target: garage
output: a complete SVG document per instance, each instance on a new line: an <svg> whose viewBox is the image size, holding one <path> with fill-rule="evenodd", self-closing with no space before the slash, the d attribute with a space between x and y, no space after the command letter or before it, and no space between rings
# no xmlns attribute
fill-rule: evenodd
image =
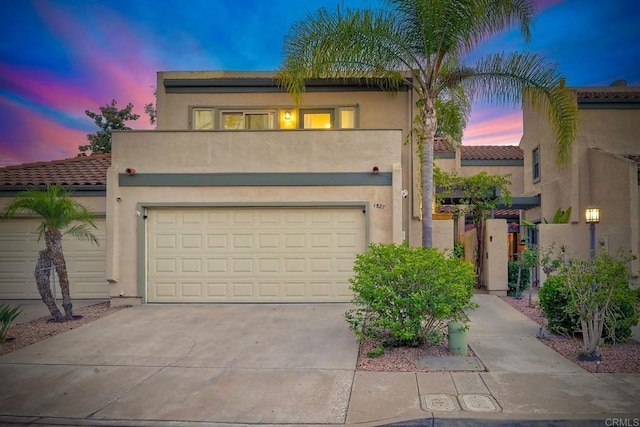
<svg viewBox="0 0 640 427"><path fill-rule="evenodd" d="M363 206L305 207L231 207L209 208L148 208L146 222L147 270L147 302L345 302L352 300L348 282L356 255L366 249L366 217Z"/></svg>
<svg viewBox="0 0 640 427"><path fill-rule="evenodd" d="M39 251L45 248L45 241L38 241L37 229L40 223L38 219L13 219L0 222L0 299L40 299L34 277L34 270ZM96 246L86 241L80 241L70 236L65 236L63 242L63 248L69 276L71 297L77 299L101 299L108 298L109 294L105 274L105 218L98 218L94 221L98 227L94 232L100 242L100 246ZM62 298L58 285L56 292L57 297Z"/></svg>

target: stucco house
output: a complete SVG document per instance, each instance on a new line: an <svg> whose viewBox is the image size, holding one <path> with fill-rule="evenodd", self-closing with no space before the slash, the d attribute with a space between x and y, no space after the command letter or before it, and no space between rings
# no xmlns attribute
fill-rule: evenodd
<svg viewBox="0 0 640 427"><path fill-rule="evenodd" d="M421 242L420 203L417 187L417 160L413 143L407 139L413 115L414 97L409 89L392 95L361 80L321 80L309 82L302 104L297 107L275 82L273 73L247 72L159 72L157 86L157 130L114 132L112 154L0 168L0 207L24 186L58 182L73 186L77 198L98 214L99 234L105 241L98 249L85 242L65 242L66 257L78 265L71 267L72 296L79 298L110 297L114 305L145 302L285 302L350 301L349 280L355 255L372 242L408 242L414 246ZM554 208L536 207L543 191L551 191L540 182L532 187L527 181L527 157L538 134L531 135L532 117L525 109L525 136L520 147L460 147L453 150L438 142L435 148L437 164L444 170L459 168L464 176L481 171L511 175L511 192L529 203L495 212L495 218L505 218L515 229L496 229L516 242L520 215L533 219ZM37 220L27 218L0 222L0 241L4 257L0 263L0 298L38 298L32 277L38 248L33 232ZM449 249L465 227L458 221L434 220L434 244ZM508 251L507 239L496 239L500 251ZM491 262L503 263L506 257ZM553 172L544 172L550 180Z"/></svg>
<svg viewBox="0 0 640 427"><path fill-rule="evenodd" d="M588 226L585 222L585 209L590 206L600 207L600 221L596 228L596 252L604 249L614 253L620 248L640 255L639 212L640 167L640 87L627 86L621 80L611 86L575 88L579 116L579 127L576 141L572 147L570 164L560 168L556 163L554 141L549 124L545 117L535 112L527 102L523 106L523 135L520 145L524 154L524 195L540 195L540 206L525 211L525 219L540 224L535 232L530 233L533 241L545 248L553 243L566 245L571 253L585 258L589 256L590 238ZM570 225L544 224L544 218L550 220L558 208L565 210L572 206ZM633 271L638 271L639 265L637 260L632 265Z"/></svg>

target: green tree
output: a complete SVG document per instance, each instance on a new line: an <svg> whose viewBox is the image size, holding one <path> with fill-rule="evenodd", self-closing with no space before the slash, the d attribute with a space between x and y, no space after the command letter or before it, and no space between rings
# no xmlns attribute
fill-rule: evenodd
<svg viewBox="0 0 640 427"><path fill-rule="evenodd" d="M555 133L558 164L566 164L577 129L577 105L556 67L537 54L526 52L498 53L485 56L472 63L463 62L466 56L488 38L518 24L526 42L530 37L530 27L535 10L533 0L387 0L389 8L379 11L339 9L333 14L323 8L292 26L284 41L284 60L277 77L298 104L305 90L305 80L312 78L361 78L392 91L409 86L417 95L414 135L422 162L421 177L423 215L422 246L432 246L432 213L430 208L433 197L433 144L436 131L445 132L455 139L455 134L461 135L469 114L472 100L479 99L502 104L519 104L523 96L551 120Z"/></svg>
<svg viewBox="0 0 640 427"><path fill-rule="evenodd" d="M100 113L96 113L89 110L85 110L85 114L92 119L99 129L97 132L87 135L88 144L79 146L79 156L86 156L88 151L91 154L103 154L111 152L112 140L112 131L117 130L132 130L124 122L137 120L140 116L132 113L133 104L129 103L126 107L121 110L117 108L117 102L114 98L110 104L100 107Z"/></svg>
<svg viewBox="0 0 640 427"><path fill-rule="evenodd" d="M506 176L488 174L484 171L469 177L462 176L456 171L446 173L435 167L434 174L435 184L439 188L437 202L457 195L457 210L463 214L470 213L476 232L476 242L474 254L474 263L476 267L476 278L478 286L483 286L483 277L484 257L480 255L484 253L484 224L486 219L490 217L492 211L500 204L511 205L511 194L508 187L511 183Z"/></svg>
<svg viewBox="0 0 640 427"><path fill-rule="evenodd" d="M62 236L66 234L98 244L98 240L91 230L97 228L94 222L92 213L84 206L72 199L72 192L59 185L49 185L44 191L33 187L19 193L16 197L4 210L4 219L12 218L18 213L40 216L42 220L38 228L39 240L44 237L46 248L39 252L39 257L35 269L36 284L43 301L56 321L73 320L72 306L69 289L69 280L62 245ZM64 317L58 308L53 297L49 281L49 272L53 268L58 276L63 300Z"/></svg>

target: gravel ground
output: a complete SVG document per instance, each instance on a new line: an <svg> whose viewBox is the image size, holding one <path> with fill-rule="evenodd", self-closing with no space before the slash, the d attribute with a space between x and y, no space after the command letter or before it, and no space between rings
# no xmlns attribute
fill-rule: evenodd
<svg viewBox="0 0 640 427"><path fill-rule="evenodd" d="M0 343L0 355L6 354L37 342L81 326L94 321L100 318L115 313L123 308L111 308L109 302L104 302L93 305L84 307L74 308L73 312L75 316L83 316L80 318L69 322L59 323L49 321L50 317L43 317L30 322L11 326L8 331L7 339L4 343Z"/></svg>

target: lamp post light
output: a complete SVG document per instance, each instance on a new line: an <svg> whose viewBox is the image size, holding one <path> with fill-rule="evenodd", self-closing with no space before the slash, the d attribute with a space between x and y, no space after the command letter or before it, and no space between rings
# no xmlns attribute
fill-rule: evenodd
<svg viewBox="0 0 640 427"><path fill-rule="evenodd" d="M590 257L592 260L595 256L595 224L600 223L600 209L595 206L588 206L585 211L585 222L590 225Z"/></svg>

